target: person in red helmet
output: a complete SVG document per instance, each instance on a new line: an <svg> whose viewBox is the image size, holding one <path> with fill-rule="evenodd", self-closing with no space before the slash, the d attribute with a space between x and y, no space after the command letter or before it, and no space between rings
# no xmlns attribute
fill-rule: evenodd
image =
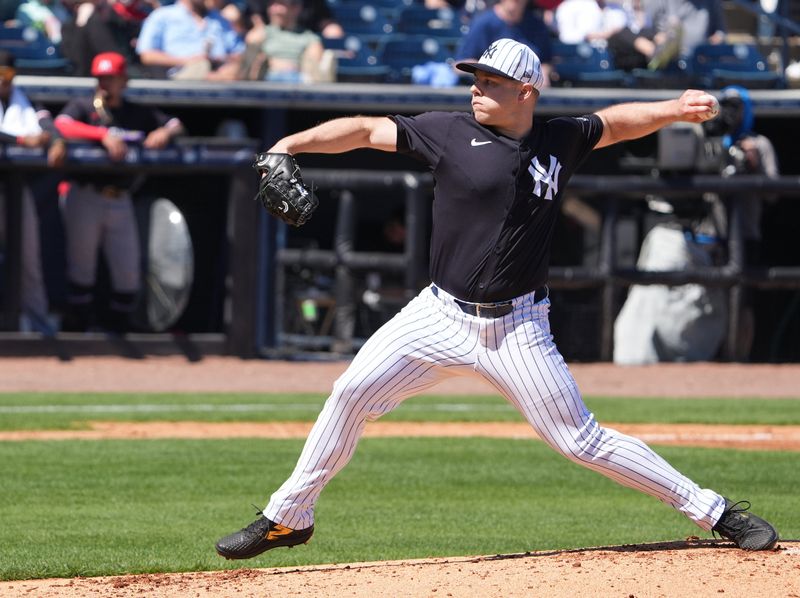
<svg viewBox="0 0 800 598"><path fill-rule="evenodd" d="M131 196L134 175L118 173L74 173L63 201L63 213L67 250L68 308L62 323L63 330L84 331L95 326L114 332L124 332L130 328L129 316L135 308L141 284L140 263L140 245ZM126 59L116 52L99 53L92 61L91 74L98 79L93 97L79 97L70 101L55 119L56 127L67 140L100 142L113 162L123 161L132 143L147 148L163 148L185 130L179 119L167 115L156 108L130 102L123 96L128 80ZM97 253L102 248L109 269L111 282L110 304L99 319L95 319L93 305L95 292Z"/></svg>

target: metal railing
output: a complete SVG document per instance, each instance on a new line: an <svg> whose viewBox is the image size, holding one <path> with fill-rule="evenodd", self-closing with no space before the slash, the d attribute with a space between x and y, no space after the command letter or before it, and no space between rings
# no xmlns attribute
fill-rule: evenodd
<svg viewBox="0 0 800 598"><path fill-rule="evenodd" d="M337 352L350 352L358 342L353 336L356 303L354 277L357 272L374 271L402 274L405 291L409 299L426 280L426 254L427 242L425 235L429 211L426 207L432 182L430 175L407 172L377 171L339 171L308 169L303 173L306 180L314 182L316 188L326 190L341 189L336 221L333 248L329 250L278 248L275 255L275 296L284 300L275 302L274 322L278 347L291 346L302 348L329 348ZM287 268L304 267L334 272L332 335L298 335L284 330L286 304L290 301L286 273ZM355 250L357 200L352 191L383 191L401 188L404 196L406 236L403 253L364 252Z"/></svg>

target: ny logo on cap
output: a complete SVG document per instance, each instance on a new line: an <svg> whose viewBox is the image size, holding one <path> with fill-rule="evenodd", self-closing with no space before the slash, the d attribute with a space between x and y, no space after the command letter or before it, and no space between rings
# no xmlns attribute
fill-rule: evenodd
<svg viewBox="0 0 800 598"><path fill-rule="evenodd" d="M492 59L494 54L497 50L497 44L492 44L486 49L481 57L482 58Z"/></svg>

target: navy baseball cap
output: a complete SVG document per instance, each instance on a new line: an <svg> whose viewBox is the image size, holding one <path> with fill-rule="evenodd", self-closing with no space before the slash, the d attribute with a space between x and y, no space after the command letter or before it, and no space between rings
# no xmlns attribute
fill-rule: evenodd
<svg viewBox="0 0 800 598"><path fill-rule="evenodd" d="M503 38L492 43L483 53L478 61L462 61L455 64L457 69L471 73L478 71L490 73L525 83L531 83L536 90L540 91L544 82L540 59L530 47L524 44L508 38Z"/></svg>

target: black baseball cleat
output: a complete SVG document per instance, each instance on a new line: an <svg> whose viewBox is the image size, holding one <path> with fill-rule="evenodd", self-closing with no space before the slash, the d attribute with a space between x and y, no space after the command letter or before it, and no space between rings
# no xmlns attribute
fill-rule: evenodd
<svg viewBox="0 0 800 598"><path fill-rule="evenodd" d="M308 542L313 534L314 526L299 530L294 530L271 521L261 514L254 522L239 531L224 537L217 542L215 546L217 553L227 559L245 559L254 557L268 550L279 547L290 547Z"/></svg>
<svg viewBox="0 0 800 598"><path fill-rule="evenodd" d="M749 512L750 505L749 501L741 501L731 504L730 500L725 497L725 509L720 519L711 530L732 541L741 549L754 551L759 550L770 550L774 548L779 538L777 530L769 523L763 519Z"/></svg>

